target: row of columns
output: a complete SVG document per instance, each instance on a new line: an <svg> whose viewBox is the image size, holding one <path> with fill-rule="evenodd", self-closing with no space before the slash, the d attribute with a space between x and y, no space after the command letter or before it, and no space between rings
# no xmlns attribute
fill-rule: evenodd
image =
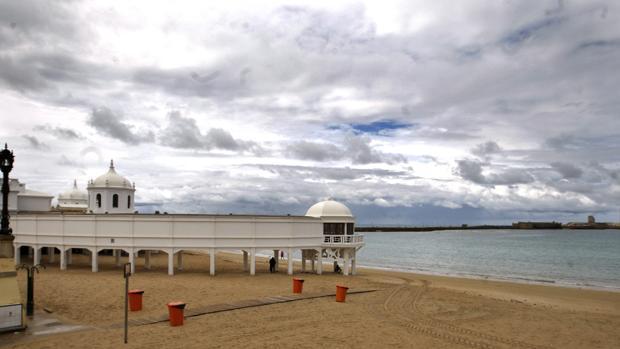
<svg viewBox="0 0 620 349"><path fill-rule="evenodd" d="M302 272L306 272L306 264L307 260L311 260L311 271L321 275L323 266L322 259L322 249L301 249L302 255L301 264ZM356 274L356 249L343 249L343 275ZM251 248L247 250L242 250L243 256L243 270L251 275L255 275L256 271L256 248ZM68 264L72 264L72 248L64 250L60 249L60 270L66 270ZM94 249L84 248L91 253L91 268L93 272L98 272L98 250ZM215 275L216 253L216 248L209 248L210 268L210 275ZM171 250L162 250L168 254L168 275L174 275L174 252ZM287 275L293 275L293 267L292 248L288 248L287 253ZM28 254L32 256L34 264L40 264L41 256L41 247L31 249ZM144 255L144 266L146 270L151 270L151 250L145 250ZM131 272L135 274L135 259L137 252L128 252L128 262L131 266ZM116 267L121 265L120 257L123 250L117 249L112 249ZM183 270L183 255L182 251L177 251L177 270ZM49 263L55 262L55 247L48 247ZM274 248L273 253L276 263L276 270L279 270L280 250ZM19 247L15 246L15 262L17 265L21 263L21 256Z"/></svg>

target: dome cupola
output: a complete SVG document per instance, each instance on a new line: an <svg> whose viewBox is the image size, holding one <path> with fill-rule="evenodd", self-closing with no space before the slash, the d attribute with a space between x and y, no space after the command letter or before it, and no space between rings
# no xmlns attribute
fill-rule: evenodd
<svg viewBox="0 0 620 349"><path fill-rule="evenodd" d="M107 172L88 183L88 208L90 212L97 213L132 213L134 210L134 202L135 184L133 184L126 178L117 173L114 166L113 160L111 160L109 168Z"/></svg>
<svg viewBox="0 0 620 349"><path fill-rule="evenodd" d="M353 218L352 214L348 207L343 204L339 202L328 199L329 200L322 201L311 206L306 213L306 216L316 217L320 218L325 217L330 217L335 218L339 217L346 218Z"/></svg>

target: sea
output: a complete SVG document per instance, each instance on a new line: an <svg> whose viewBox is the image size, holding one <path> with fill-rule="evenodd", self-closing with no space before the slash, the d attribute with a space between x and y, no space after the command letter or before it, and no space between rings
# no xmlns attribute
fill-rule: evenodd
<svg viewBox="0 0 620 349"><path fill-rule="evenodd" d="M522 282L620 291L620 230L454 230L423 232L378 232L364 233L365 246L357 253L358 265L373 268L429 274Z"/></svg>

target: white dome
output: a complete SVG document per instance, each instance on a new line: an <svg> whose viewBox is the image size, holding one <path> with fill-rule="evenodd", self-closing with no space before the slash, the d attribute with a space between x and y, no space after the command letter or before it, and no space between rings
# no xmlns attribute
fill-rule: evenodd
<svg viewBox="0 0 620 349"><path fill-rule="evenodd" d="M114 187L121 188L134 189L130 181L124 177L117 174L114 168L113 161L111 161L109 169L107 173L98 177L93 181L91 180L88 187L91 188L99 188Z"/></svg>
<svg viewBox="0 0 620 349"><path fill-rule="evenodd" d="M58 196L59 200L78 200L87 201L88 199L88 194L85 192L78 189L77 185L76 180L74 180L74 184L72 189L64 192Z"/></svg>
<svg viewBox="0 0 620 349"><path fill-rule="evenodd" d="M306 216L317 217L354 217L348 207L341 203L331 200L325 200L327 201L322 201L310 207L306 213Z"/></svg>

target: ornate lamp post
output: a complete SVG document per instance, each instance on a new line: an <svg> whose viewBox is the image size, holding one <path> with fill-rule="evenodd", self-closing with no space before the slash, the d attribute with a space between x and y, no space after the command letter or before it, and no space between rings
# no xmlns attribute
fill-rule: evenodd
<svg viewBox="0 0 620 349"><path fill-rule="evenodd" d="M0 225L0 257L13 257L13 239L12 230L10 226L8 208L8 197L10 189L9 186L9 173L13 167L14 157L13 152L9 150L7 145L5 142L5 148L0 153L0 169L3 175L2 188L2 215Z"/></svg>

